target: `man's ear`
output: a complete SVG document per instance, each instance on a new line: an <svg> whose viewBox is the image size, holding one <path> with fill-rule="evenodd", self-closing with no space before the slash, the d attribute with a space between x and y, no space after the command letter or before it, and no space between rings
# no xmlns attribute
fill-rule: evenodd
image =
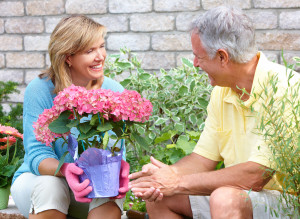
<svg viewBox="0 0 300 219"><path fill-rule="evenodd" d="M217 54L218 58L221 63L221 65L226 65L229 61L229 55L226 50L222 49L219 49L217 52Z"/></svg>

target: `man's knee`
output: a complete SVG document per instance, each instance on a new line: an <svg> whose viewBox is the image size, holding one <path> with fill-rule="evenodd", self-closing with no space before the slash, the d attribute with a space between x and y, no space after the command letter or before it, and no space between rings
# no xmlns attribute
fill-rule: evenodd
<svg viewBox="0 0 300 219"><path fill-rule="evenodd" d="M185 216L192 217L191 204L190 206L189 197L186 195L174 195L176 196L164 197L161 201L155 202L147 202L146 200L146 205L147 211L151 217L151 215L156 215L157 212L160 216L161 215L165 213L175 214Z"/></svg>
<svg viewBox="0 0 300 219"><path fill-rule="evenodd" d="M211 213L224 214L224 212L242 212L240 213L252 212L252 208L251 201L248 195L245 191L242 190L229 187L221 187L213 191L213 192L210 197L210 205Z"/></svg>

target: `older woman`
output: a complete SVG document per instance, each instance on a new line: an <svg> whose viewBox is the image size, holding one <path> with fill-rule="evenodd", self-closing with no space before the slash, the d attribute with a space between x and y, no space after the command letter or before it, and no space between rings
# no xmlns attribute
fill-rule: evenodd
<svg viewBox="0 0 300 219"><path fill-rule="evenodd" d="M106 32L106 28L102 25L83 15L66 17L60 21L52 33L49 45L49 53L51 62L51 66L37 78L32 81L25 90L23 119L24 125L24 146L26 152L24 162L15 174L11 191L14 200L21 213L30 218L49 218L54 219L65 218L68 214L74 217L89 218L120 218L122 210L123 200L128 187L122 188L122 193L115 199L104 198L90 199L85 197L93 189L89 186L89 181L79 182L78 176L83 173L82 169L76 166L72 157L68 154L65 159L65 163L62 167L58 175L53 176L59 164L59 160L67 149L62 146L62 141L56 141L53 145L53 149L44 145L36 140L32 126L44 109L50 109L53 105L53 100L57 93L72 84L90 89L99 89L99 88L122 92L125 89L117 82L104 76L104 64L106 56L105 43L104 39ZM128 164L123 161L121 168L128 172Z"/></svg>

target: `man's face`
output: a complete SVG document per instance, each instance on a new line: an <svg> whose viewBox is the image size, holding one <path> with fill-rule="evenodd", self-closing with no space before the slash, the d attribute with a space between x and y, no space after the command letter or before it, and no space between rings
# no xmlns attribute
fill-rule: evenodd
<svg viewBox="0 0 300 219"><path fill-rule="evenodd" d="M212 59L210 59L202 44L198 34L194 33L193 33L191 37L191 41L192 45L193 53L195 57L194 60L194 65L195 67L199 67L208 74L208 76L211 82L211 85L214 86L218 85L221 86L226 86L225 79L226 79L225 74L222 74L221 61L220 63L219 56L217 55Z"/></svg>

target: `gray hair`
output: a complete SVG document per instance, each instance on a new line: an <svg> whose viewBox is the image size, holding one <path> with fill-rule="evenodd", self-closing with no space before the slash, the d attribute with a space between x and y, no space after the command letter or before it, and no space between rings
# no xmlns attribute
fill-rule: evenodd
<svg viewBox="0 0 300 219"><path fill-rule="evenodd" d="M231 60L240 63L245 63L251 60L257 53L257 49L255 41L255 29L252 20L240 10L230 7L221 6L205 12L203 16L200 16L193 21L192 26L192 31L200 36L201 42L209 57L213 59L217 53L218 49L225 49L228 53Z"/></svg>

